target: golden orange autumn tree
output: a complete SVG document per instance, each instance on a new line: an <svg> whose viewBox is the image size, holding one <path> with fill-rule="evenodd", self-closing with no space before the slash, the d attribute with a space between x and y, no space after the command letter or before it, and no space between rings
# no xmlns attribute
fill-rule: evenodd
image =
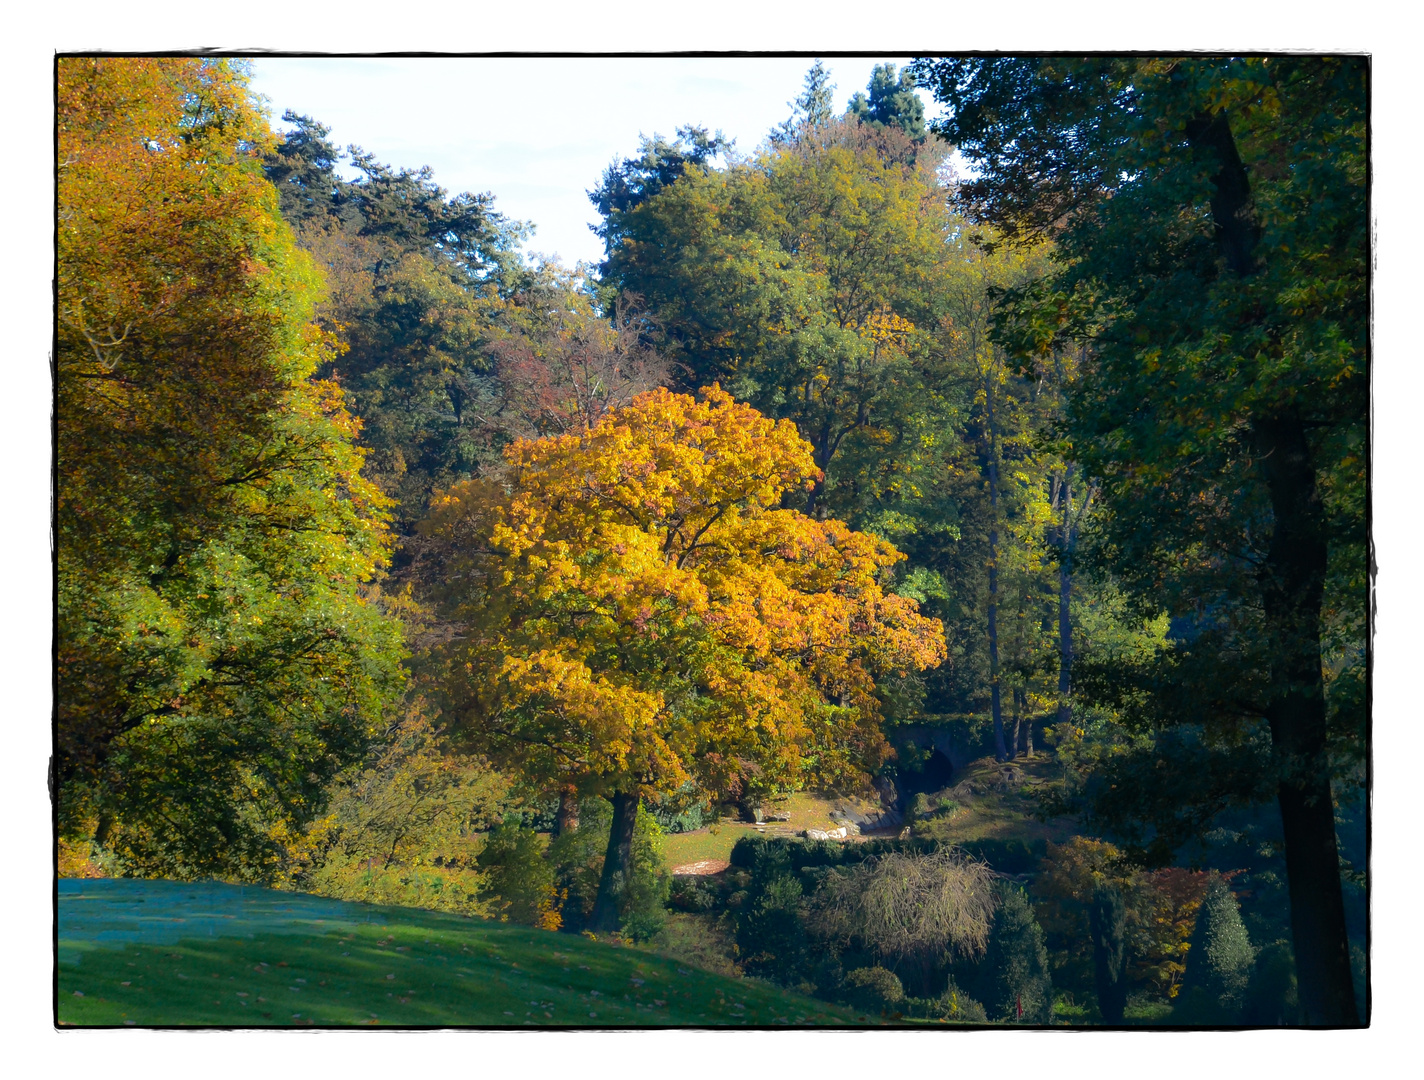
<svg viewBox="0 0 1424 1080"><path fill-rule="evenodd" d="M941 623L919 615L916 602L884 591L881 575L904 556L879 538L781 507L784 492L807 489L819 477L810 448L790 421L774 422L713 386L697 399L660 389L641 395L585 432L515 443L507 451L507 485L468 481L435 500L423 530L444 552L445 609L465 627L450 653L451 699L461 726L481 748L536 783L610 797L615 816L591 928L615 929L638 804L691 781L712 794L736 793L754 773L762 784L857 779L884 754L875 681L886 672L927 669L946 656Z"/></svg>

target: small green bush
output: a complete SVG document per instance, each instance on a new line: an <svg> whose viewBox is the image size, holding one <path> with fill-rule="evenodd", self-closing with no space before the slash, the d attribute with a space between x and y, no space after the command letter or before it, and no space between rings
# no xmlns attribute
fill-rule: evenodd
<svg viewBox="0 0 1424 1080"><path fill-rule="evenodd" d="M669 896L669 906L677 910L695 914L709 911L718 905L719 900L716 890L694 877L682 877L673 879Z"/></svg>
<svg viewBox="0 0 1424 1080"><path fill-rule="evenodd" d="M947 988L942 994L932 998L905 998L901 1008L904 1015L915 1018L958 1023L988 1023L988 1017L982 1004L965 993L951 979Z"/></svg>
<svg viewBox="0 0 1424 1080"><path fill-rule="evenodd" d="M880 966L853 969L846 973L842 991L847 1004L861 1011L877 1014L896 1010L905 998L902 983L894 973Z"/></svg>
<svg viewBox="0 0 1424 1080"><path fill-rule="evenodd" d="M500 825L491 831L477 860L478 869L486 876L481 896L490 901L492 910L503 918L530 925L550 925L550 913L556 909L555 870L545 856L545 839L532 829L511 823Z"/></svg>
<svg viewBox="0 0 1424 1080"><path fill-rule="evenodd" d="M745 969L751 974L773 979L790 986L799 981L806 961L807 939L802 915L803 888L799 879L784 865L765 864L753 878L746 899L737 915L737 942Z"/></svg>

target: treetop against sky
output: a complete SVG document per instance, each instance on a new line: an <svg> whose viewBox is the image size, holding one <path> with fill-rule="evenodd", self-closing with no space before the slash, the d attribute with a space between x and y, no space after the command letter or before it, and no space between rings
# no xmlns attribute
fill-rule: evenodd
<svg viewBox="0 0 1424 1080"><path fill-rule="evenodd" d="M589 228L599 215L586 197L610 162L636 153L639 134L672 136L679 125L701 125L735 139L737 152L752 153L771 128L786 119L814 60L806 57L736 58L262 58L251 60L253 89L269 98L275 127L286 108L310 116L333 129L329 138L341 148L353 143L398 167L432 166L436 180L451 192L493 192L499 211L537 226L525 249L559 257L566 265L602 259L602 244ZM835 84L834 108L842 112L857 91L865 91L875 64L891 61L901 68L910 58L869 56L824 60ZM929 95L921 92L928 118L939 114Z"/></svg>

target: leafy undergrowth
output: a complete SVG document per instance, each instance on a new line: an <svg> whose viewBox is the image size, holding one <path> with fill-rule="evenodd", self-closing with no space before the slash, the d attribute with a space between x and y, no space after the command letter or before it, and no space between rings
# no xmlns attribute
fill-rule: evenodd
<svg viewBox="0 0 1424 1080"><path fill-rule="evenodd" d="M867 1022L849 1011L759 983L717 975L652 952L584 938L415 909L372 906L236 886L128 880L61 881L58 1020L63 1025L252 1026L502 1026L653 1027L851 1025Z"/></svg>

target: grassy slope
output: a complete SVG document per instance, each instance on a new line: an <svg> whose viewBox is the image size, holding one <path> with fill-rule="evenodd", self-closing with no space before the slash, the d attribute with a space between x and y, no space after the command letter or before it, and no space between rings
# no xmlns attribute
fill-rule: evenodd
<svg viewBox="0 0 1424 1080"><path fill-rule="evenodd" d="M1016 839L1026 841L1049 840L1060 844L1079 831L1076 822L1066 817L1040 822L1035 815L1039 805L1032 791L1054 778L1059 768L1052 758L1041 752L1033 759L1018 758L1007 764L1022 773L1021 785L1004 790L995 788L1003 767L990 756L976 760L955 775L952 788L973 789L952 815L939 814L913 825L914 832L951 843L966 843L971 841Z"/></svg>
<svg viewBox="0 0 1424 1080"><path fill-rule="evenodd" d="M270 931L250 918L231 934L174 938L174 933L139 932L123 942L66 937L66 896L61 899L60 1023L75 1025L165 1025L316 1026L330 1025L639 1027L856 1024L860 1018L849 1011L762 984L706 972L647 951L577 937L411 909L332 903L326 919L270 919ZM155 887L169 884L172 901L182 901L175 883L135 882L147 890L146 925L159 927L183 919L181 903L165 906ZM105 889L120 889L127 883L107 882Z"/></svg>

